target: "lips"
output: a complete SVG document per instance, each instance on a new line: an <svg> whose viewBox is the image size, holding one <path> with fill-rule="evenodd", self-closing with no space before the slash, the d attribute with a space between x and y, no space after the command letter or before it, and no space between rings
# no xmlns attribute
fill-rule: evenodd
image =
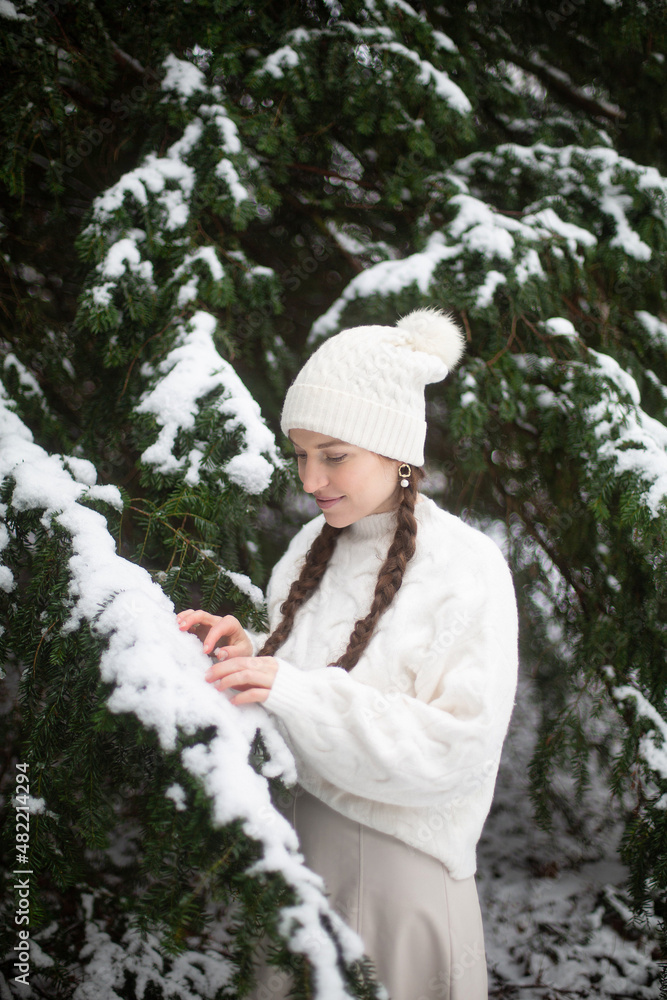
<svg viewBox="0 0 667 1000"><path fill-rule="evenodd" d="M343 499L343 497L333 498L321 498L315 497L317 503L320 508L324 510L328 509L332 507Z"/></svg>

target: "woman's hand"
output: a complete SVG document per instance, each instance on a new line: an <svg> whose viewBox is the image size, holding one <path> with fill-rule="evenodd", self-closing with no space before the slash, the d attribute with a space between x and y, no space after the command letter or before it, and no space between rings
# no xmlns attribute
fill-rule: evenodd
<svg viewBox="0 0 667 1000"><path fill-rule="evenodd" d="M253 649L251 641L236 618L230 615L224 616L214 616L202 610L189 609L177 615L178 626L183 631L192 631L202 640L204 653L213 653L221 660L237 657L248 657L252 656ZM217 643L224 637L228 638L228 643L220 648L216 648Z"/></svg>
<svg viewBox="0 0 667 1000"><path fill-rule="evenodd" d="M230 699L231 703L237 705L255 702L263 702L267 699L280 664L272 657L240 656L230 660L213 664L206 674L204 678L221 692L229 688L235 688L240 692Z"/></svg>

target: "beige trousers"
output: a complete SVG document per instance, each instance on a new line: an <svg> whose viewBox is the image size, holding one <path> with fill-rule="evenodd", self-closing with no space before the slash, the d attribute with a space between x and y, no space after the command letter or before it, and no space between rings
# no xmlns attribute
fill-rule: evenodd
<svg viewBox="0 0 667 1000"><path fill-rule="evenodd" d="M393 837L346 818L297 785L289 805L282 810L296 830L307 866L324 878L331 905L364 942L366 953L375 965L377 978L385 985L392 1000L487 1000L488 993L482 922L474 876L461 880L452 879L441 862ZM260 961L258 984L250 1000L285 1000L292 978Z"/></svg>

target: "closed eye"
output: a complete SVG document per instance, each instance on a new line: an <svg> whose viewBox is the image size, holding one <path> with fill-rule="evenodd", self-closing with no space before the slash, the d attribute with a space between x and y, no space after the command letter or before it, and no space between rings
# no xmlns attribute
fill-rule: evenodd
<svg viewBox="0 0 667 1000"><path fill-rule="evenodd" d="M326 460L333 463L340 463L347 457L347 453L339 456L325 456ZM297 461L300 461L307 458L306 454L295 453L295 457Z"/></svg>

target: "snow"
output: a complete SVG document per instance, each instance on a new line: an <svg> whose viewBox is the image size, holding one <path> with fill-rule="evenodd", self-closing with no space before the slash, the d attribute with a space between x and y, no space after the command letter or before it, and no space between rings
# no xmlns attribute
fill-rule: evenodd
<svg viewBox="0 0 667 1000"><path fill-rule="evenodd" d="M465 194L468 190L466 180L477 167L487 166L497 170L504 161L519 163L522 168L533 171L538 179L548 180L551 190L558 185L562 197L566 198L575 191L579 198L583 195L592 207L610 217L616 230L608 242L635 259L646 262L651 256L650 249L628 223L627 213L633 206L633 197L629 190L629 177L633 180L639 190L652 190L653 213L667 225L667 181L655 168L638 164L606 146L583 147L575 145L552 147L540 141L529 146L507 143L499 145L491 152L475 153L456 162L447 174ZM506 226L533 241L538 236L543 237L550 231L565 238L573 254L578 244L591 248L598 240L598 236L580 226L563 221L548 203L554 196L548 193L515 227ZM584 183L582 179L588 170L595 173L595 186ZM480 221L484 221L484 208L489 214L490 208L481 201Z"/></svg>
<svg viewBox="0 0 667 1000"><path fill-rule="evenodd" d="M600 443L588 461L597 468L601 462L611 460L614 475L632 473L639 478L642 489L638 497L652 518L657 518L664 509L667 496L667 427L642 410L640 392L636 380L610 355L587 348L589 359L586 371L600 377L599 400L583 409L583 414ZM544 407L565 409L573 406L567 391L567 386L563 386L564 392L557 397L549 387L539 387L536 402ZM514 363L521 368L550 370L553 362L549 359L526 354L513 356ZM560 316L546 322L556 323L561 335L572 336L571 324ZM581 371L582 363L571 361L573 368Z"/></svg>
<svg viewBox="0 0 667 1000"><path fill-rule="evenodd" d="M367 245L345 231L339 228L333 220L327 219L326 224L328 230L341 248L346 252L350 254L362 254L368 251Z"/></svg>
<svg viewBox="0 0 667 1000"><path fill-rule="evenodd" d="M186 808L186 797L184 789L178 783L174 783L165 790L165 796L173 801L177 811L184 811Z"/></svg>
<svg viewBox="0 0 667 1000"><path fill-rule="evenodd" d="M15 588L15 581L10 569L5 566L0 566L0 590L9 593ZM4 626L3 631L4 633Z"/></svg>
<svg viewBox="0 0 667 1000"><path fill-rule="evenodd" d="M18 20L29 20L28 16L17 11L13 3L8 0L0 0L0 17L3 17L7 19Z"/></svg>
<svg viewBox="0 0 667 1000"><path fill-rule="evenodd" d="M259 71L260 74L268 73L276 79L280 79L284 76L283 67L288 68L292 68L298 65L299 61L299 56L290 45L284 45L265 59Z"/></svg>
<svg viewBox="0 0 667 1000"><path fill-rule="evenodd" d="M159 157L150 152L140 166L127 173L95 200L93 208L95 219L102 223L108 221L122 206L126 194L130 194L142 205L148 205L148 190L154 195L164 211L163 223L168 232L183 226L189 215L188 201L193 191L195 180L195 170L183 161L182 157L190 153L200 138L202 131L201 119L194 119L187 127L183 136L168 149L165 156ZM169 181L177 185L176 189L166 189Z"/></svg>
<svg viewBox="0 0 667 1000"><path fill-rule="evenodd" d="M257 494L263 492L269 485L273 469L269 462L256 452L236 455L225 465L224 470L230 480L250 494ZM227 426L231 426L233 421L229 421Z"/></svg>
<svg viewBox="0 0 667 1000"><path fill-rule="evenodd" d="M272 757L268 770L290 776L290 763L279 735L260 706L232 707L224 696L216 697L202 679L209 662L197 641L176 629L171 604L143 570L118 557L101 515L76 503L90 487L90 469L85 462L77 467L85 481L75 482L58 456L49 456L31 442L31 435L9 408L2 408L0 471L15 474L23 504L44 505L71 531L75 557L71 564L75 618L88 620L110 642L102 662L103 678L118 685L109 707L135 713L148 726L156 728L165 747L172 747L177 725L192 733L200 726L216 725L218 734L209 746L197 745L182 756L187 770L202 777L214 802L217 823L240 815L246 832L261 841L266 853L254 870L282 869L297 890L298 903L283 910L281 927L294 946L308 952L325 979L321 995L331 999L343 996L334 948L319 926L318 913L328 911L319 879L303 867L292 830L272 808L264 780L247 763L248 750L260 719ZM526 681L522 682L499 776L497 795L479 847L477 883L482 907L491 987L494 991L516 989L528 1000L565 993L600 998L621 994L641 1000L658 1000L657 971L646 936L635 941L616 932L605 914L610 908L623 922L631 919L621 891L626 874L615 852L620 827L605 783L597 777L575 819L584 829L564 830L557 815L554 835L535 829L526 788L532 736L538 728ZM213 997L232 972L219 950L189 949L175 958L165 958L154 935L144 940L136 930L127 930L118 944L111 941L103 921L93 918L91 897L86 921L85 980L77 987L76 1000L118 1000L125 983L125 970L134 971L143 985L153 982L168 996ZM642 743L649 766L665 765L665 747L656 745L667 724L635 688L617 688L617 698L635 698L638 710L654 727ZM345 954L352 957L361 946L353 932L345 931ZM180 785L166 790L176 809L184 802ZM37 476L27 476L27 468L37 463ZM345 930L334 914L336 929ZM300 932L294 916L305 925Z"/></svg>
<svg viewBox="0 0 667 1000"><path fill-rule="evenodd" d="M312 344L320 337L336 329L345 308L352 301L375 294L387 295L399 292L413 284L417 285L422 292L427 292L434 270L440 262L457 256L461 248L446 246L443 234L435 231L429 238L425 249L406 258L379 262L356 275L348 284L343 293L316 322L309 333L308 344Z"/></svg>
<svg viewBox="0 0 667 1000"><path fill-rule="evenodd" d="M214 280L221 281L224 276L224 270L213 246L202 246L192 253L187 255L181 267L188 266L198 260L204 261L207 265ZM175 274L179 273L180 267L176 273Z"/></svg>
<svg viewBox="0 0 667 1000"><path fill-rule="evenodd" d="M207 266L213 281L223 281L225 274L224 269L212 246L202 246L190 253L186 254L182 262L174 271L171 281L179 283L177 298L177 305L181 308L197 298L199 287L199 276L194 272L188 279L184 280L187 274L192 271L194 263L198 261L204 262Z"/></svg>
<svg viewBox="0 0 667 1000"><path fill-rule="evenodd" d="M107 282L101 285L93 286L91 292L94 303L101 308L105 308L111 304L112 298L112 290L114 286L114 282Z"/></svg>
<svg viewBox="0 0 667 1000"><path fill-rule="evenodd" d="M639 402L639 390L634 379L611 357L589 349L599 368L618 389L617 393L610 392L598 403L587 408L587 415L595 425L595 434L601 440L595 460L612 458L616 474L633 473L648 485L640 496L652 518L657 518L664 509L667 496L667 427L641 409ZM630 396L630 403L624 398Z"/></svg>
<svg viewBox="0 0 667 1000"><path fill-rule="evenodd" d="M451 197L449 204L459 210L457 215L448 228L451 235L455 238L462 238L466 247L474 252L479 252L488 258L497 257L510 261L515 246L511 232L521 232L524 228L520 222L494 211L484 202L474 197L462 193Z"/></svg>
<svg viewBox="0 0 667 1000"><path fill-rule="evenodd" d="M76 480L90 487L95 485L97 481L97 472L92 462L86 459L74 456L63 456L63 462ZM115 495L119 497L118 491L113 488Z"/></svg>
<svg viewBox="0 0 667 1000"><path fill-rule="evenodd" d="M637 407L641 401L641 395L635 379L611 356L589 348L588 352L596 367L604 373L605 377L619 389L621 394L628 396Z"/></svg>
<svg viewBox="0 0 667 1000"><path fill-rule="evenodd" d="M532 214L525 215L522 220L524 225L532 226L539 235L547 235L552 232L565 239L570 250L574 254L577 250L577 245L580 244L587 247L591 247L597 245L597 238L589 231L572 223L564 222L552 208L548 207Z"/></svg>
<svg viewBox="0 0 667 1000"><path fill-rule="evenodd" d="M337 329L346 306L352 301L376 294L386 296L397 293L414 283L424 294L428 293L436 266L442 261L458 258L466 251L480 254L489 261L504 262L513 267L516 280L521 285L532 276L544 280L546 276L536 250L522 244L552 241L554 233L565 240L571 253L576 253L579 246L590 247L596 244L598 238L581 227L564 221L550 208L541 209L518 219L495 210L485 202L468 193L467 175L483 154L476 154L457 162L447 176L459 187L459 193L448 199L448 205L459 210L445 232L436 232L429 234L426 249L402 259L382 261L366 268L349 282L342 294L313 325L307 343L312 346L320 337ZM489 270L482 285L477 290L476 306L480 309L487 307L498 285L508 280L508 275L497 268Z"/></svg>
<svg viewBox="0 0 667 1000"><path fill-rule="evenodd" d="M523 285L529 278L535 277L545 281L546 277L537 253L534 249L530 248L525 252L516 265L515 270L516 279L519 285Z"/></svg>
<svg viewBox="0 0 667 1000"><path fill-rule="evenodd" d="M494 292L499 285L506 282L505 275L496 270L490 270L487 275L483 284L478 288L477 293L476 305L478 309L483 309L490 305L493 299Z"/></svg>
<svg viewBox="0 0 667 1000"><path fill-rule="evenodd" d="M437 69L427 60L421 58L415 51L396 41L389 42L376 42L371 47L380 51L389 51L408 59L419 67L418 81L426 86L433 81L436 94L441 98L454 110L462 114L467 114L472 110L472 106L468 98L458 85L454 83L445 71Z"/></svg>
<svg viewBox="0 0 667 1000"><path fill-rule="evenodd" d="M180 286L178 290L177 299L177 305L179 309L183 309L188 303L195 300L198 294L198 277L195 275Z"/></svg>
<svg viewBox="0 0 667 1000"><path fill-rule="evenodd" d="M637 716L648 720L651 724L651 730L640 739L639 749L640 755L643 756L649 768L663 779L667 781L667 722L641 692L629 685L613 688L613 696L620 701L634 699L636 706Z"/></svg>
<svg viewBox="0 0 667 1000"><path fill-rule="evenodd" d="M253 584L247 575L229 570L216 563L216 567L218 571L228 577L237 588L239 590L251 599L252 603L258 608L263 608L265 604L264 596L260 588ZM202 555L213 561L215 557L214 551L207 549L201 549ZM254 543L248 542L248 548L252 551L256 550Z"/></svg>
<svg viewBox="0 0 667 1000"><path fill-rule="evenodd" d="M548 334L558 336L573 337L577 339L578 335L571 321L562 317L552 317L542 322L542 325Z"/></svg>
<svg viewBox="0 0 667 1000"><path fill-rule="evenodd" d="M637 310L635 315L649 335L652 343L656 347L660 349L667 349L667 323L661 320L644 310Z"/></svg>
<svg viewBox="0 0 667 1000"><path fill-rule="evenodd" d="M170 53L164 60L162 65L167 71L162 81L161 86L163 90L175 90L184 101L198 91L204 91L206 87L204 74L192 63L178 58Z"/></svg>
<svg viewBox="0 0 667 1000"><path fill-rule="evenodd" d="M217 692L203 679L210 663L196 637L179 630L172 603L144 569L120 557L102 514L78 503L91 488L88 482L78 482L65 467L62 456L50 455L33 442L31 433L12 410L3 387L0 393L0 475L16 480L11 503L17 510L44 510L42 521L48 530L54 520L70 535L72 555L69 561L71 613L64 630L71 631L84 622L107 641L100 663L100 677L114 686L107 705L112 712L134 714L145 727L155 730L163 750L174 751L178 732L192 734L213 727L215 734L209 743L186 747L180 757L186 770L201 779L211 799L214 822L220 826L241 819L244 832L262 845L263 855L247 871L281 871L295 895L295 904L280 911L280 926L291 949L308 954L321 984L319 1000L339 1000L347 995L338 965L338 950L320 922L320 914L330 918L348 960L362 958L363 943L330 908L320 877L305 868L294 829L272 805L267 775L281 776L288 785L297 780L293 758L269 715L261 705L233 706L227 694ZM138 931L129 930L117 946L92 918L92 897L88 900L87 942L81 957L89 959L85 981L77 987L76 1000L117 1000L116 986L124 985L124 968L134 971L138 978L136 990L140 997L149 980L159 973L168 997L181 990L181 998L211 996L226 982L230 971L219 954L181 953L167 971L155 937L144 940ZM272 756L259 775L248 759L258 727Z"/></svg>
<svg viewBox="0 0 667 1000"><path fill-rule="evenodd" d="M250 195L241 182L237 171L229 159L224 158L219 161L216 167L216 175L222 178L226 183L230 191L232 197L237 205L246 200L250 200Z"/></svg>
<svg viewBox="0 0 667 1000"><path fill-rule="evenodd" d="M242 451L228 462L224 470L230 480L252 494L257 494L268 488L274 469L282 464L273 436L263 420L259 407L232 367L217 351L213 337L217 324L215 317L205 311L197 311L185 327L180 326L176 345L158 367L156 384L143 395L136 409L138 413L148 413L154 416L160 428L157 440L143 452L142 461L164 474L183 470L189 460L187 473L190 484L199 482L204 454L199 450L192 450L187 458L175 456L174 450L180 433L194 429L200 398L216 390L222 390L222 394L214 404L219 413L227 418L224 425L227 431L240 430L243 442Z"/></svg>
<svg viewBox="0 0 667 1000"><path fill-rule="evenodd" d="M419 16L413 7L403 0L386 0L387 6L390 7L395 7L414 18L418 18Z"/></svg>
<svg viewBox="0 0 667 1000"><path fill-rule="evenodd" d="M126 268L136 274L148 284L152 284L153 274L151 261L142 261L140 252L134 239L130 237L125 237L111 246L104 260L96 268L106 278L121 278Z"/></svg>
<svg viewBox="0 0 667 1000"><path fill-rule="evenodd" d="M597 372L600 379L599 400L584 409L583 414L600 443L588 461L597 468L601 462L611 460L614 475L631 473L637 476L643 486L639 499L653 518L659 517L667 499L667 427L642 409L640 392L636 380L610 355L587 348L589 360L586 370L592 374ZM562 393L558 396L547 386L538 387L535 402L547 408L559 407L564 410L573 405L568 394L568 387L564 384ZM523 369L549 371L553 363L550 359L527 354L513 356L514 364ZM571 322L561 317L554 317L543 323L550 333L568 337L577 336ZM572 367L580 371L583 363L571 361Z"/></svg>
<svg viewBox="0 0 667 1000"><path fill-rule="evenodd" d="M572 256L578 255L581 247L590 248L597 244L598 238L587 229L562 219L551 206L535 207L520 219L493 209L489 204L469 193L467 177L477 165L493 160L494 166L498 165L499 156L484 153L472 155L456 162L446 177L455 183L460 191L448 199L448 206L458 211L444 232L429 234L426 249L403 259L383 261L368 267L350 281L341 295L311 329L308 342L311 346L320 337L338 328L344 309L350 302L376 294L386 296L398 293L414 282L423 293L428 294L435 268L441 261L459 257L466 252L481 254L487 260L506 265L504 271L497 267L489 270L482 285L477 289L476 308L481 309L488 307L497 286L507 280L510 267L518 284L524 284L531 276L545 281L546 277L536 248L524 244L552 244L554 235L564 240ZM544 166L538 166L538 156L557 157L564 166L561 175L569 177L575 153L591 153L570 146L563 150L554 150L542 144L529 148L506 144L500 151L544 172ZM614 217L617 223L618 239L625 238L625 251L632 254L637 248L628 232L627 221L617 213ZM611 197L612 185L607 184L605 210L621 203ZM609 158L596 148L595 152L605 171L610 172Z"/></svg>
<svg viewBox="0 0 667 1000"><path fill-rule="evenodd" d="M157 989L166 1000L199 1000L219 995L219 991L231 981L234 970L230 962L214 950L200 951L185 950L166 960L158 938L155 934L143 935L137 927L126 930L118 944L107 933L105 921L92 919L92 896L90 902L85 935L85 943L80 953L82 960L90 959L85 970L85 979L74 991L73 1000L120 1000L124 996L128 973L137 976L134 991L137 997L151 995Z"/></svg>
<svg viewBox="0 0 667 1000"><path fill-rule="evenodd" d="M211 105L203 104L199 106L199 113L207 117L214 122L218 129L222 139L222 147L225 152L229 154L236 154L242 152L242 147L237 128L236 123L230 118L226 109L223 105L219 104Z"/></svg>
<svg viewBox="0 0 667 1000"><path fill-rule="evenodd" d="M600 201L601 210L612 217L616 223L617 232L610 242L610 246L620 247L627 255L632 256L641 261L645 261L651 259L651 248L641 240L637 233L632 230L627 221L625 210L632 206L633 201L631 195L623 194L620 186L614 185L609 188Z"/></svg>
<svg viewBox="0 0 667 1000"><path fill-rule="evenodd" d="M153 152L147 154L138 166L125 174L93 202L93 220L84 233L101 238L113 224L115 241L97 268L100 280L85 292L89 306L97 310L111 306L114 288L128 270L142 280L150 293L154 292L152 262L145 258L153 253L152 246L143 251L139 244L146 244L146 232L141 229L127 229L122 209L126 198L131 198L151 219L150 232L158 230L175 233L186 226L190 218L198 177L193 163L197 161L196 154L204 142L208 148L217 141L211 134L211 125L217 133L220 157L213 170L224 183L235 206L254 198L244 179L249 165L259 162L243 153L237 126L222 103L223 95L219 85L207 86L204 75L196 66L171 54L164 62L167 72L163 82L163 90L176 92L182 102L200 91L210 99L201 103L180 137L160 157ZM185 275L182 288L175 290L175 305L181 310L197 297L197 281L192 275ZM222 268L212 248L199 248L194 255L190 254L180 266L198 257L208 261L214 280L221 280Z"/></svg>
<svg viewBox="0 0 667 1000"><path fill-rule="evenodd" d="M458 52L458 48L451 38L439 30L433 30L432 35L437 45L444 50L453 53Z"/></svg>
<svg viewBox="0 0 667 1000"><path fill-rule="evenodd" d="M592 759L590 786L568 822L567 812L554 807L551 832L536 827L528 789L529 764L539 720L531 682L525 677L520 680L515 711L503 752L493 804L478 849L477 885L482 910L489 977L489 995L538 1000L565 997L585 997L596 1000L619 996L643 1000L659 1000L659 967L651 953L657 941L654 917L649 917L645 927L630 913L624 886L628 874L617 853L623 826L623 804L609 797L608 785ZM557 770L553 778L555 802L572 800L571 781ZM581 700L595 700L596 692L581 692Z"/></svg>
<svg viewBox="0 0 667 1000"><path fill-rule="evenodd" d="M595 91L599 89L590 85L582 87L576 86L569 75L565 72L545 62L534 50L530 56L533 66L541 68L546 76L552 80L565 83L572 93L581 97L591 99L611 117L624 117L624 113L618 106L613 104L608 100L601 98Z"/></svg>
<svg viewBox="0 0 667 1000"><path fill-rule="evenodd" d="M44 400L44 395L40 386L36 379L19 360L14 354L10 352L4 357L4 368L9 370L10 366L16 370L23 393L28 397L33 396L37 397L41 400Z"/></svg>

